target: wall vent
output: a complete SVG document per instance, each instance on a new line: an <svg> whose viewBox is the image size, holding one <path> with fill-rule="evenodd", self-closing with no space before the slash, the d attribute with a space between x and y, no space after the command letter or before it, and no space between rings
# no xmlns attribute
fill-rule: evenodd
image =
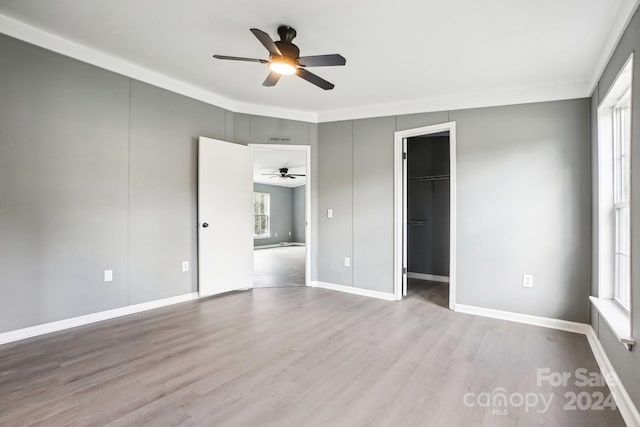
<svg viewBox="0 0 640 427"><path fill-rule="evenodd" d="M268 139L268 143L273 144L286 144L291 142L291 137L283 136L270 136Z"/></svg>

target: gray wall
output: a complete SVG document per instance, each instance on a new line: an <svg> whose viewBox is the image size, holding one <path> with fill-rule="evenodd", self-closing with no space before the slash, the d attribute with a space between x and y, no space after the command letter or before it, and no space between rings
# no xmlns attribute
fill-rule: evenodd
<svg viewBox="0 0 640 427"><path fill-rule="evenodd" d="M125 305L128 301L127 268L129 107L130 80L0 35L0 209L0 332ZM102 283L102 269L114 268L114 282Z"/></svg>
<svg viewBox="0 0 640 427"><path fill-rule="evenodd" d="M293 206L294 211L293 214L293 242L304 243L306 238L305 233L305 196L306 186L304 185L293 188Z"/></svg>
<svg viewBox="0 0 640 427"><path fill-rule="evenodd" d="M260 246L276 244L293 241L294 237L294 189L289 187L278 186L254 183L254 192L270 193L270 232L271 236L267 238L254 239L254 246Z"/></svg>
<svg viewBox="0 0 640 427"><path fill-rule="evenodd" d="M591 138L593 182L593 203L592 214L594 219L593 224L593 269L591 289L591 295L598 295L598 284L597 229L598 217L597 202L598 198L597 185L598 168L597 163L597 106L604 97L631 53L635 51L632 94L632 114L631 171L640 171L640 54L640 9L634 15L614 53L601 76L591 99L591 110L592 124ZM636 345L630 353L625 349L595 309L591 308L591 323L618 375L636 406L640 408L640 356ZM640 256L640 227L636 226L640 221L640 173L631 173L631 213L632 217L631 240L631 278L632 334L636 336L640 330L640 316L637 311L640 306Z"/></svg>
<svg viewBox="0 0 640 427"><path fill-rule="evenodd" d="M451 112L451 119L457 122L458 151L457 220L458 303L581 322L588 319L587 301L590 277L590 219L589 102L585 99ZM521 286L523 272L535 275L534 286L531 290Z"/></svg>
<svg viewBox="0 0 640 427"><path fill-rule="evenodd" d="M290 136L290 144L312 145L312 171L317 171L317 124L237 114L100 69L5 36L0 36L0 220L0 332L182 294L197 290L196 223L196 172L197 137L204 136L244 143L267 143L269 136ZM114 282L103 283L103 269L114 269ZM312 198L312 236L315 232L317 201ZM191 261L191 272L181 273L181 262ZM312 262L312 280L317 270ZM316 250L312 247L312 260L316 259Z"/></svg>
<svg viewBox="0 0 640 427"><path fill-rule="evenodd" d="M407 216L409 221L422 221L421 223L409 222L407 229L407 267L409 272L435 275L440 276L449 276L450 224L450 180L420 181L411 181L411 178L438 175L448 175L450 162L449 147L449 136L431 136L410 138L407 142L407 176L409 180L407 191Z"/></svg>
<svg viewBox="0 0 640 427"><path fill-rule="evenodd" d="M589 100L575 100L389 117L319 124L319 175L319 280L387 292L393 292L393 188L393 131L451 121L457 123L457 233L457 303L583 322L588 319L588 297L590 274L590 219ZM534 289L522 288L522 273L535 274ZM341 262L345 256L352 256L353 275ZM334 219L326 219L326 208L335 207Z"/></svg>
<svg viewBox="0 0 640 427"><path fill-rule="evenodd" d="M352 269L343 266L344 257L352 257L353 249L353 122L348 121L320 124L318 130L318 280L343 285L351 286L353 282ZM333 209L333 217L329 219L327 213L328 208Z"/></svg>
<svg viewBox="0 0 640 427"><path fill-rule="evenodd" d="M133 304L197 291L197 231L196 188L197 136L225 139L225 110L203 103L136 81L131 81L131 111L129 165L129 304ZM182 273L181 261L191 261L190 273Z"/></svg>
<svg viewBox="0 0 640 427"><path fill-rule="evenodd" d="M305 186L291 187L287 187L254 183L254 192L270 193L270 225L271 237L267 238L254 239L254 246L261 246L277 244L285 242L305 242L305 217L304 213L305 209Z"/></svg>

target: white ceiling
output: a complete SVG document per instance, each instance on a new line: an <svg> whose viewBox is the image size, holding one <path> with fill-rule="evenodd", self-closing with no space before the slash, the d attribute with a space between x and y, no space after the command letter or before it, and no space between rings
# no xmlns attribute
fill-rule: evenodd
<svg viewBox="0 0 640 427"><path fill-rule="evenodd" d="M264 176L261 174L269 174L278 173L279 169L284 167L289 168L289 173L294 174L306 174L306 151L294 150L286 150L262 149L256 148L254 152L254 182L259 183L289 187L295 187L305 185L306 181L306 177L296 177L296 179Z"/></svg>
<svg viewBox="0 0 640 427"><path fill-rule="evenodd" d="M587 96L638 0L407 0L403 1L331 0L308 2L296 0L191 0L183 3L170 0L49 0L0 0L0 31L119 72L238 111L315 121L557 99ZM348 58L346 67L322 67L312 70L336 85L334 91L324 91L296 77L283 78L274 89L260 86L268 71L264 64L212 60L213 54L267 58L266 51L248 30L255 26L275 36L278 24L289 24L298 30L296 41L303 55L339 53Z"/></svg>

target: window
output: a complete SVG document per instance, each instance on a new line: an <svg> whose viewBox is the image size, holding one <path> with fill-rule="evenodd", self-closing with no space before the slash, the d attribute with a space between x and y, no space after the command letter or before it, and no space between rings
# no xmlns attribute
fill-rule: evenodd
<svg viewBox="0 0 640 427"><path fill-rule="evenodd" d="M270 237L270 193L253 192L254 219L254 238L266 238Z"/></svg>
<svg viewBox="0 0 640 427"><path fill-rule="evenodd" d="M631 313L633 309L630 298L631 288L630 266L632 253L631 249L630 174L632 99L632 79L633 53L623 67L598 107L597 135L598 183L597 237L598 295L590 297L592 303L619 340L629 348L636 342L631 335Z"/></svg>
<svg viewBox="0 0 640 427"><path fill-rule="evenodd" d="M613 168L614 222L615 249L614 260L615 264L614 271L614 298L628 311L630 307L630 205L629 201L630 185L630 155L631 107L630 103L631 93L629 88L616 104L613 109Z"/></svg>

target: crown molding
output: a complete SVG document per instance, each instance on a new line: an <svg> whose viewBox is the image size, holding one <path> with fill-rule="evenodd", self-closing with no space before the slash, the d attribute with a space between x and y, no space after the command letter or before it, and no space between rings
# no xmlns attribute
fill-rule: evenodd
<svg viewBox="0 0 640 427"><path fill-rule="evenodd" d="M539 86L516 88L438 96L391 103L355 107L347 109L324 111L318 113L318 122L327 122L343 120L349 120L398 115L443 111L451 111L467 109L532 103L537 102L554 101L590 97L588 82L577 82Z"/></svg>
<svg viewBox="0 0 640 427"><path fill-rule="evenodd" d="M107 70L216 106L235 112L315 123L409 114L511 105L590 97L601 75L639 4L640 0L624 0L616 19L598 58L593 76L589 82L568 82L543 86L515 88L437 96L387 103L360 106L316 112L283 108L274 106L240 102L175 78L140 66L123 59L64 38L0 14L0 33Z"/></svg>
<svg viewBox="0 0 640 427"><path fill-rule="evenodd" d="M596 61L594 68L594 72L590 81L589 88L589 94L592 94L602 75L605 69L613 55L620 41L634 14L640 5L640 0L623 0L622 4L611 29Z"/></svg>
<svg viewBox="0 0 640 427"><path fill-rule="evenodd" d="M176 93L219 107L235 112L310 122L317 122L317 114L313 112L288 109L272 106L239 102L158 72L140 66L123 59L69 40L0 14L0 32L9 36L46 49L72 58Z"/></svg>

